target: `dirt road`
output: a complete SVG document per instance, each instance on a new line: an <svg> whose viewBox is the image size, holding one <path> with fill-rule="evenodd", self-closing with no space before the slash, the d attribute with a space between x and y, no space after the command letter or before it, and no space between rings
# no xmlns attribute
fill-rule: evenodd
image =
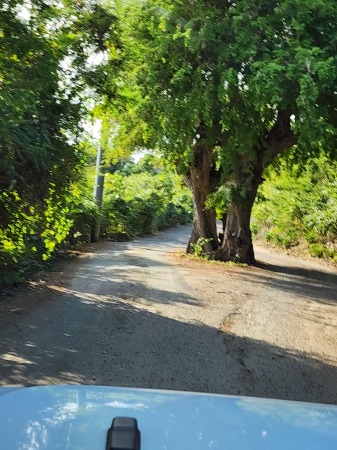
<svg viewBox="0 0 337 450"><path fill-rule="evenodd" d="M331 403L337 403L337 273L318 264L256 248L259 267L235 267L191 261L177 255L176 251L183 248L188 238L189 227L181 228L130 243L102 243L84 248L81 257L59 263L55 269L40 281L18 289L15 295L7 293L0 303L0 385L22 385L78 383L146 387L247 395Z"/></svg>

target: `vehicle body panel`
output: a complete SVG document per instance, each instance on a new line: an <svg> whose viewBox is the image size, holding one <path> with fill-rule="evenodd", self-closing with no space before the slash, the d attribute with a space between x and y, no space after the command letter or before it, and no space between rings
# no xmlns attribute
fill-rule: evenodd
<svg viewBox="0 0 337 450"><path fill-rule="evenodd" d="M135 417L138 421L143 450L215 449L236 450L292 449L301 450L335 450L337 446L337 407L333 406L242 397L238 397L180 392L92 386L44 386L27 388L0 388L0 414L1 450L44 450L59 449L104 450L107 431L114 417L119 416Z"/></svg>

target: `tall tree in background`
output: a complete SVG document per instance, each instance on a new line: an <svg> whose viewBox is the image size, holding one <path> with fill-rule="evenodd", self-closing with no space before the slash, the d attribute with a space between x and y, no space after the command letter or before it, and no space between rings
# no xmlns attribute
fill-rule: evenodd
<svg viewBox="0 0 337 450"><path fill-rule="evenodd" d="M238 2L180 0L175 1L153 0L133 7L131 19L135 37L129 40L136 61L138 86L143 100L137 110L139 120L144 122L142 138L149 146L157 148L183 172L193 192L195 211L191 242L202 236L213 239L212 251L217 259L234 260L251 263L255 261L250 228L250 217L257 190L263 179L263 171L279 155L295 146L298 159L324 148L333 152L336 146L336 50L337 34L336 30L337 8L333 0L287 1L245 0ZM227 208L224 212L224 239L220 246L216 234L214 211L205 205L206 198L219 186L225 186L229 192Z"/></svg>

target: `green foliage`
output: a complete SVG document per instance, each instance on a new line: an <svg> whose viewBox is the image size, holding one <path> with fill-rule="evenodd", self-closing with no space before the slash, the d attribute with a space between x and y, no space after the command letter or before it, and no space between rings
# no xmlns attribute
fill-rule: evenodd
<svg viewBox="0 0 337 450"><path fill-rule="evenodd" d="M192 243L190 244L194 255L197 257L202 258L208 259L211 257L205 251L205 245L206 245L213 240L210 238L200 237L197 241L196 243Z"/></svg>
<svg viewBox="0 0 337 450"><path fill-rule="evenodd" d="M250 229L253 236L259 235L258 234L259 232L259 228L258 224L254 223L251 223L250 225Z"/></svg>
<svg viewBox="0 0 337 450"><path fill-rule="evenodd" d="M7 219L7 226L3 225L0 231L0 264L1 272L0 283L18 281L28 273L32 272L45 261L49 259L55 249L68 235L72 222L69 216L69 206L67 202L71 203L71 192L56 192L55 188L50 188L49 192L44 201L29 207L16 191L1 193L0 197Z"/></svg>
<svg viewBox="0 0 337 450"><path fill-rule="evenodd" d="M81 242L91 242L92 234L92 230L94 230L96 222L99 219L100 213L98 208L93 201L83 197L80 202L78 199L73 205L70 212L69 216L72 222L72 226L69 230L66 241L71 245L75 245Z"/></svg>
<svg viewBox="0 0 337 450"><path fill-rule="evenodd" d="M224 215L228 212L228 207L230 203L232 194L231 187L230 185L221 185L213 192L208 196L205 206L210 209L211 208L215 208L216 212L217 219L222 219Z"/></svg>
<svg viewBox="0 0 337 450"><path fill-rule="evenodd" d="M234 3L223 2L154 0L141 2L135 1L123 2L123 26L125 46L128 50L128 64L129 72L122 83L122 88L139 93L138 104L134 97L128 108L128 121L131 127L137 126L132 119L144 123L141 135L134 135L139 144L145 141L152 148L160 148L166 157L186 169L193 159L192 150L198 139L198 129L202 123L207 132L207 145L215 148L216 142L221 151L217 156L226 173L230 175L235 165L243 158L248 176L264 145L274 147L268 136L280 112L294 118L293 129L296 133L299 152L318 151L324 142L326 149L333 151L336 140L335 116L336 54L330 43L337 40L332 24L337 18L337 11L334 0L325 1L323 8L321 0L313 0L309 2L287 0L281 4L275 0L246 0ZM280 150L275 148L265 149L264 164L269 164Z"/></svg>
<svg viewBox="0 0 337 450"><path fill-rule="evenodd" d="M298 0L244 0L236 2L214 1L129 0L123 3L123 26L129 71L120 86L125 95L125 112L121 114L121 142L160 150L165 159L173 163L179 172L193 179L190 184L194 189L196 212L204 210L204 198L195 186L204 181L203 192L214 193L221 184L230 187L230 193L221 202L215 193L207 202L216 206L218 215L228 210L227 219L229 224L234 223L233 216L240 211L236 234L241 226L247 229L249 216L264 169L270 165L277 156L293 148L295 161L302 163L323 150L335 156L337 145L337 98L336 93L337 77L336 34L337 9L334 0L312 0L308 1ZM291 245L292 236L283 238L285 245ZM210 161L206 169L200 162ZM214 223L205 228L213 229ZM245 235L250 236L249 230L245 230ZM228 244L224 240L222 249Z"/></svg>
<svg viewBox="0 0 337 450"><path fill-rule="evenodd" d="M337 249L337 163L329 160L325 155L310 161L305 169L296 172L296 166L292 169L286 168L285 163L280 163L283 168L282 172L270 170L266 176L266 180L260 189L253 211L254 224L268 241L287 248L302 243L306 243L309 253L318 257L335 258Z"/></svg>
<svg viewBox="0 0 337 450"><path fill-rule="evenodd" d="M112 239L129 239L139 236L147 235L166 228L190 222L192 207L190 194L187 188L182 185L180 177L172 172L166 171L162 168L158 173L141 160L134 167L134 173L130 175L123 175L124 171L121 169L117 172L106 177L106 197L102 212L102 232Z"/></svg>
<svg viewBox="0 0 337 450"><path fill-rule="evenodd" d="M315 243L309 245L309 254L312 256L318 257L319 258L330 259L332 258L336 263L337 261L337 252L335 248L327 248L327 246L321 243Z"/></svg>
<svg viewBox="0 0 337 450"><path fill-rule="evenodd" d="M81 123L86 113L86 99L99 94L106 85L96 82L101 66L90 64L90 57L101 52L110 53L110 62L105 64L105 76L109 75L109 84L114 84L111 76L115 69L113 63L119 61L118 49L119 45L115 26L116 20L113 12L105 9L97 2L75 2L64 0L61 8L59 2L34 0L27 2L23 0L5 0L0 7L0 212L0 283L18 280L33 267L49 259L54 251L66 238L73 222L71 208L77 203L75 184L79 181L86 157L84 148L80 143L82 130Z"/></svg>
<svg viewBox="0 0 337 450"><path fill-rule="evenodd" d="M267 242L270 242L275 243L280 246L285 248L288 249L297 244L298 244L298 236L296 232L297 231L285 229L287 230L285 230L277 227L272 227L272 228L268 230L265 234L265 238Z"/></svg>

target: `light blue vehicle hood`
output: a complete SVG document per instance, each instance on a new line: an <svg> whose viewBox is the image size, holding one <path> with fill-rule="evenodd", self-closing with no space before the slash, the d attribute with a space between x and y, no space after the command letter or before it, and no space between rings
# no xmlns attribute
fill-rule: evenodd
<svg viewBox="0 0 337 450"><path fill-rule="evenodd" d="M107 431L114 417L125 416L137 418L141 433L141 450L185 450L208 449L237 450L337 450L337 408L332 406L239 397L177 392L91 386L47 386L27 388L0 388L0 450L49 450L53 449L72 450L105 450Z"/></svg>

